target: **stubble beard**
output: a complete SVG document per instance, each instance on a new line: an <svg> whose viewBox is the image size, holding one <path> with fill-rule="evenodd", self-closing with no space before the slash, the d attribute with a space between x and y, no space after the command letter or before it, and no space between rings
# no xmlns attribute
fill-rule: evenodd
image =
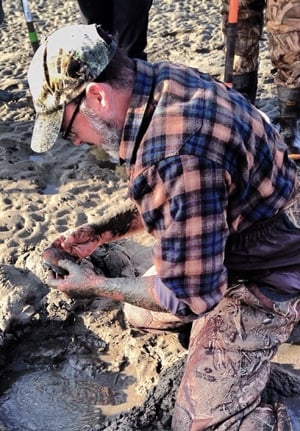
<svg viewBox="0 0 300 431"><path fill-rule="evenodd" d="M91 127L97 134L99 138L99 144L115 161L119 160L119 148L122 134L122 130L114 124L105 121L99 118L87 105L83 103L81 110L84 114L88 120Z"/></svg>

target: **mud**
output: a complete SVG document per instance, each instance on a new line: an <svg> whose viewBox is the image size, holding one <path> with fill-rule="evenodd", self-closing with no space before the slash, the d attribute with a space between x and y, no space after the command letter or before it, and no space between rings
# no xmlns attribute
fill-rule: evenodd
<svg viewBox="0 0 300 431"><path fill-rule="evenodd" d="M7 431L59 431L131 429L168 429L171 411L185 358L188 334L147 334L131 328L126 324L120 304L108 300L82 301L68 299L56 291L50 290L36 277L28 271L7 265L1 266L2 293L6 291L6 300L2 297L3 334L0 356L2 384L0 394L0 429ZM136 273L124 247L113 243L104 253L102 248L93 255L93 263L98 262L97 271L109 271L114 276ZM11 279L20 280L20 285L11 283Z"/></svg>
<svg viewBox="0 0 300 431"><path fill-rule="evenodd" d="M94 431L98 430L119 431L144 430L151 431L170 430L171 417L177 390L182 374L187 350L189 331L188 327L181 333L151 334L135 330L126 324L121 305L110 300L102 299L92 301L68 299L57 291L51 290L29 271L2 264L0 273L2 338L0 354L1 374L0 405L0 431ZM264 394L265 401L286 399L295 424L299 424L300 375L291 365L274 362L268 387ZM138 273L129 252L133 243L124 242L98 249L92 259L98 271L106 271L115 276L132 275ZM297 348L299 332L298 328L283 349ZM289 353L282 351L283 358L288 361Z"/></svg>

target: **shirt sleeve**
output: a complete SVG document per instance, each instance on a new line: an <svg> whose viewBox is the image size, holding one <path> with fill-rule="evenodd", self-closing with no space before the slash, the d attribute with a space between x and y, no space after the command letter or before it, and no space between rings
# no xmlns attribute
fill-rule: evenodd
<svg viewBox="0 0 300 431"><path fill-rule="evenodd" d="M227 281L227 275L224 263L224 250L228 232L226 213L228 201L228 186L224 170L214 162L189 155L178 155L167 158L145 170L132 183L132 195L138 206L145 224L149 232L153 234L157 240L153 249L153 262L156 268L158 276L174 297L186 306L179 306L176 311L174 307L174 302L170 301L169 305L163 300L164 292L159 297L163 306L179 317L184 313L192 318L199 316L215 306L223 295Z"/></svg>

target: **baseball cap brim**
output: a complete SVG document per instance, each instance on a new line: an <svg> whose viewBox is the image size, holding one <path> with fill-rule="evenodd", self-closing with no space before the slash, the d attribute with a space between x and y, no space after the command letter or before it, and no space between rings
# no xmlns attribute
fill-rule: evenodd
<svg viewBox="0 0 300 431"><path fill-rule="evenodd" d="M31 146L32 150L39 153L45 152L49 150L55 143L57 139L61 129L64 113L64 108L58 110L51 113L39 114L36 115L35 122L32 135Z"/></svg>

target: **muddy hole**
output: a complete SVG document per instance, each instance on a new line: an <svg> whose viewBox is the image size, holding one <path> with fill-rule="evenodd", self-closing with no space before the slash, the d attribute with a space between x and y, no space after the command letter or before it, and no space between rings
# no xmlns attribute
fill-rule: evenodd
<svg viewBox="0 0 300 431"><path fill-rule="evenodd" d="M32 327L30 333L19 335L18 342L13 341L5 348L1 380L0 407L0 418L1 430L12 431L57 431L96 430L98 425L106 416L120 412L125 409L128 396L126 392L135 382L135 378L119 371L110 373L107 369L108 364L99 357L105 354L107 347L106 343L91 333L76 333L76 329L71 323L62 325L51 322L45 322Z"/></svg>

